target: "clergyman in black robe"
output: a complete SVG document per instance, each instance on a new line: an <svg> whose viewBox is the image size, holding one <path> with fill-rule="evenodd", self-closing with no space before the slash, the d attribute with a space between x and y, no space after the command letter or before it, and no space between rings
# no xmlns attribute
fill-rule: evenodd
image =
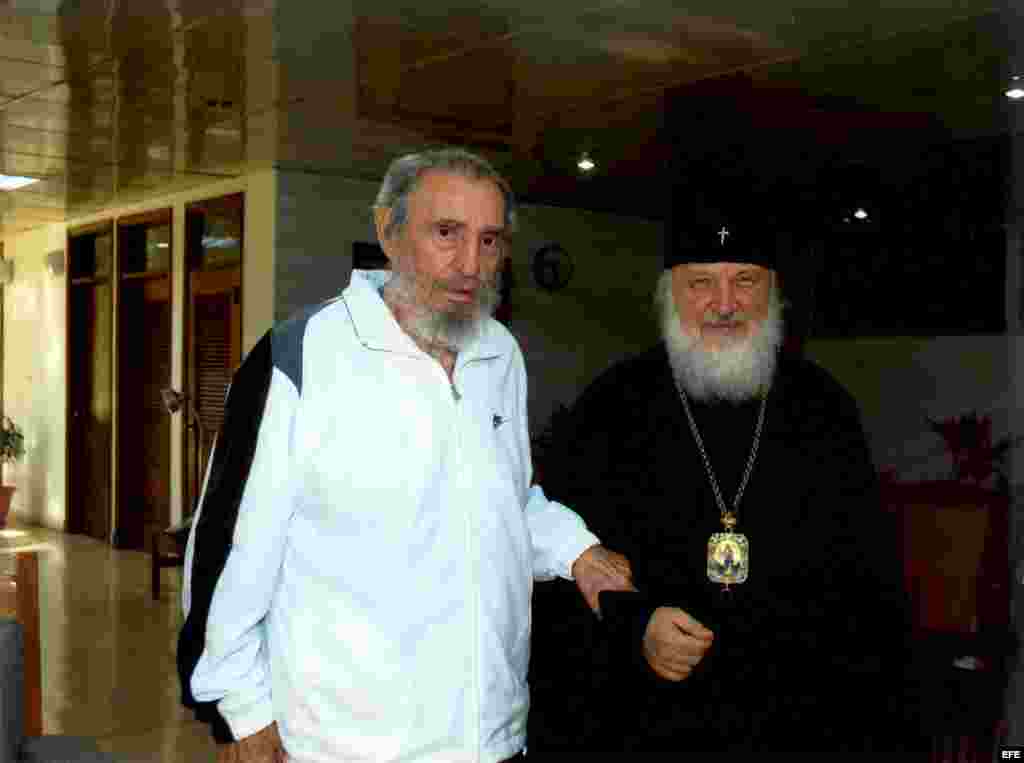
<svg viewBox="0 0 1024 763"><path fill-rule="evenodd" d="M919 743L907 677L909 620L902 587L896 531L878 500L876 477L854 398L822 368L782 348L782 299L774 265L776 238L718 218L670 245L655 297L664 341L644 354L615 365L593 382L555 430L543 471L549 496L576 508L607 546L630 559L637 592L610 592L600 595L601 621L594 621L563 583L539 584L535 592L530 754L589 752L763 751L872 754L895 752L901 760Z"/></svg>

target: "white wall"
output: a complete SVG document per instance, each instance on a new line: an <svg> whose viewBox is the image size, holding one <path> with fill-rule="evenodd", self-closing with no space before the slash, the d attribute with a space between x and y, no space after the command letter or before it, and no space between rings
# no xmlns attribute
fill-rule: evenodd
<svg viewBox="0 0 1024 763"><path fill-rule="evenodd" d="M4 332L5 338L3 375L5 412L24 432L27 452L21 463L5 466L4 482L17 488L12 505L13 512L24 521L62 529L65 516L64 504L66 423L65 416L65 282L63 276L54 276L46 269L46 257L52 252L63 252L65 244L65 227L52 224L4 240L4 256L14 262L14 281L4 287Z"/></svg>
<svg viewBox="0 0 1024 763"><path fill-rule="evenodd" d="M153 209L172 208L174 215L173 260L172 384L180 390L184 377L182 322L184 278L184 208L188 202L244 191L246 195L244 272L243 276L243 347L246 352L273 322L273 251L276 184L273 171L267 170L242 178L179 192L139 204L110 209L100 213L4 238L4 255L14 262L15 279L5 287L3 375L5 412L24 429L28 453L23 463L7 468L6 480L17 487L12 510L21 521L63 530L65 524L66 360L66 306L67 272L52 276L45 267L48 254L64 252L68 228ZM171 521L180 519L183 493L181 455L183 424L181 413L171 431ZM116 409L112 435L116 438Z"/></svg>

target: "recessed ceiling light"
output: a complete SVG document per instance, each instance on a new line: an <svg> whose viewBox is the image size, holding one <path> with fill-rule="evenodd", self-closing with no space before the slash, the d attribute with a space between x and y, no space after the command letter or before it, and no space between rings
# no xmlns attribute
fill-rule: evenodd
<svg viewBox="0 0 1024 763"><path fill-rule="evenodd" d="M577 164L579 169L585 172L591 172L596 166L596 164L586 152L580 158Z"/></svg>
<svg viewBox="0 0 1024 763"><path fill-rule="evenodd" d="M39 182L40 178L35 178L20 176L12 176L0 174L0 190L5 191L12 191L34 183Z"/></svg>
<svg viewBox="0 0 1024 763"><path fill-rule="evenodd" d="M1024 89L1017 87L1007 90L1004 94L1005 96L1013 100L1018 100L1024 97Z"/></svg>

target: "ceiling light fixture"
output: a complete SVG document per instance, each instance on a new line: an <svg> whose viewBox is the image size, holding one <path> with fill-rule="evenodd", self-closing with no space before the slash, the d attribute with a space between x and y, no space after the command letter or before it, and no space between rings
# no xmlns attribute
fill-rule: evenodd
<svg viewBox="0 0 1024 763"><path fill-rule="evenodd" d="M218 248L232 248L238 244L238 239L231 237L224 237L204 236L202 240L202 246L209 249Z"/></svg>
<svg viewBox="0 0 1024 763"><path fill-rule="evenodd" d="M1019 87L1015 87L1005 91L1004 95L1008 98L1014 100L1018 100L1024 97L1024 89Z"/></svg>
<svg viewBox="0 0 1024 763"><path fill-rule="evenodd" d="M579 169L584 172L589 172L596 168L596 163L591 158L588 153L584 152L577 163Z"/></svg>
<svg viewBox="0 0 1024 763"><path fill-rule="evenodd" d="M36 178L21 176L13 176L0 174L0 191L11 191L39 182L40 178Z"/></svg>
<svg viewBox="0 0 1024 763"><path fill-rule="evenodd" d="M853 214L856 219L861 220L866 220L869 216L868 212L862 207L856 209Z"/></svg>

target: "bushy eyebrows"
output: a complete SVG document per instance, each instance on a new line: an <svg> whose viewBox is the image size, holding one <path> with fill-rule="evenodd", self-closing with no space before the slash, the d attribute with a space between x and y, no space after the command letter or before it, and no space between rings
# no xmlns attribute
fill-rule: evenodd
<svg viewBox="0 0 1024 763"><path fill-rule="evenodd" d="M433 221L432 225L459 228L464 228L467 224L465 221L453 218L440 218ZM481 229L482 234L504 235L506 229L504 225L498 225L496 226L486 226Z"/></svg>

